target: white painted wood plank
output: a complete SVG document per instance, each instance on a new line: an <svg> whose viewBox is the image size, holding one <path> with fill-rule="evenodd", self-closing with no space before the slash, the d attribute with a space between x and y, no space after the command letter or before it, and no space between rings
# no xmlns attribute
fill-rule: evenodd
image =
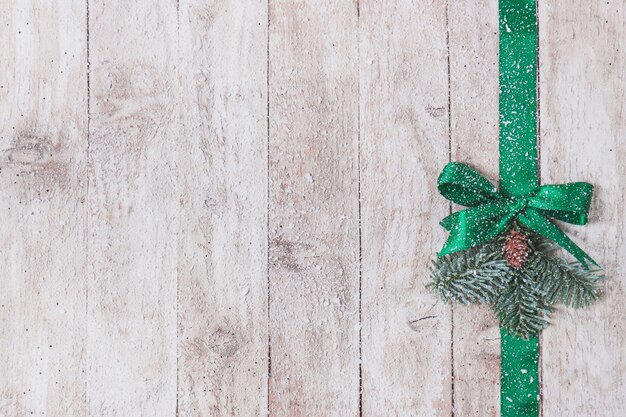
<svg viewBox="0 0 626 417"><path fill-rule="evenodd" d="M86 411L84 349L86 329L85 301L86 275L85 234L86 230L87 96L86 8L82 1L53 2L26 1L14 2L0 2L0 148L0 237L0 416L84 416Z"/></svg>
<svg viewBox="0 0 626 417"><path fill-rule="evenodd" d="M180 134L177 116L179 85L177 77L177 11L175 1L132 2L116 0L104 2L91 1L89 12L90 29L91 97L89 219L89 315L87 357L89 415L106 417L173 416L176 408L177 288L177 236L179 217L179 194L176 165Z"/></svg>
<svg viewBox="0 0 626 417"><path fill-rule="evenodd" d="M269 173L270 329L271 369L269 406L272 417L323 416L345 417L357 415L359 399L359 327L358 131L357 22L357 3L333 0L324 2L283 0L270 0L269 68L270 164Z"/></svg>
<svg viewBox="0 0 626 417"><path fill-rule="evenodd" d="M542 180L546 183L560 183L579 180L592 182L596 187L589 225L582 227L573 226L565 228L586 251L605 267L609 278L604 299L588 309L576 311L562 309L555 315L552 326L543 333L542 344L543 370L543 417L567 417L626 416L626 311L624 307L626 296L626 282L623 259L626 255L625 230L624 225L626 193L623 183L626 172L626 148L624 142L626 136L625 91L626 10L622 1L607 1L576 4L560 0L539 5L540 43L540 102L542 145Z"/></svg>
<svg viewBox="0 0 626 417"><path fill-rule="evenodd" d="M180 44L182 92L180 152L178 166L182 201L179 270L179 318L178 413L182 416L264 416L267 412L268 339L267 334L267 20L267 0L205 2L182 0L180 4Z"/></svg>
<svg viewBox="0 0 626 417"><path fill-rule="evenodd" d="M444 2L361 1L360 6L361 156L363 325L362 336L363 368L363 415L370 417L405 416L450 416L452 411L451 350L451 309L437 299L426 286L430 279L428 268L430 261L444 240L444 233L437 223L449 212L449 204L435 191L438 172L448 160L449 144L446 6Z"/></svg>
<svg viewBox="0 0 626 417"><path fill-rule="evenodd" d="M498 2L489 0L460 0L448 3L449 10L451 109L451 149L452 160L468 163L492 180L496 185L498 176L499 99L498 66ZM487 306L458 306L454 307L453 323L454 375L454 399L455 415L484 417L500 415L500 335L497 317ZM452 210L457 211L464 207L454 205Z"/></svg>

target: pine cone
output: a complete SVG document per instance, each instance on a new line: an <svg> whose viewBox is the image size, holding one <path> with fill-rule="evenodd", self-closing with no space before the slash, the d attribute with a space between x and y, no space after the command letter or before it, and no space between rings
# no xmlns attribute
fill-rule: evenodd
<svg viewBox="0 0 626 417"><path fill-rule="evenodd" d="M503 251L509 265L514 268L518 269L522 267L528 259L530 250L527 236L517 230L511 229L505 240Z"/></svg>

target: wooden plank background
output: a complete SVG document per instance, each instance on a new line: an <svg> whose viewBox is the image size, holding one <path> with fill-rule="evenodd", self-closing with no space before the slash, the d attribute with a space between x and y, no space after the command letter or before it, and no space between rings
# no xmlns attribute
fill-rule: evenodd
<svg viewBox="0 0 626 417"><path fill-rule="evenodd" d="M158 417L163 416L388 417L499 416L499 338L496 320L485 308L444 306L426 289L428 261L446 237L437 222L452 208L434 189L439 170L449 159L468 161L491 178L497 178L498 94L497 0L323 0L158 0L152 1L0 0L0 209L4 215L0 227L0 416ZM621 1L574 3L563 0L539 0L539 68L541 177L546 182L588 180L597 186L590 226L568 229L608 270L607 295L596 305L579 313L561 308L541 339L542 417L621 417L626 415L626 363L625 192L621 183L626 173L625 3Z"/></svg>

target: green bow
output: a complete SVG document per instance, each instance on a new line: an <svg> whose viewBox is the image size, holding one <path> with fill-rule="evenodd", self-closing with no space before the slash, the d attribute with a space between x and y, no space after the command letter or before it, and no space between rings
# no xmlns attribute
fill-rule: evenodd
<svg viewBox="0 0 626 417"><path fill-rule="evenodd" d="M451 234L439 254L441 256L468 249L474 246L484 243L505 231L513 219L555 242L569 252L586 267L588 263L598 264L561 231L549 218L553 218L576 225L586 225L593 189L591 184L583 182L539 186L525 195L508 197L502 193L482 175L463 163L450 162L444 168L438 179L438 189L446 199L469 208L456 212L443 219L440 223Z"/></svg>

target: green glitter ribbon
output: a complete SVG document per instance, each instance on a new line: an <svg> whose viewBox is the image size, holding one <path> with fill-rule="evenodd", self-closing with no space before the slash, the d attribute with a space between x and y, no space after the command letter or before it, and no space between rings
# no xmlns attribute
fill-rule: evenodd
<svg viewBox="0 0 626 417"><path fill-rule="evenodd" d="M501 386L500 390L501 410L501 417L539 417L539 380L538 369L539 353L538 338L534 337L527 340L508 334L505 329L501 329Z"/></svg>
<svg viewBox="0 0 626 417"><path fill-rule="evenodd" d="M537 146L537 12L535 0L500 0L499 5L499 70L500 98L500 191L481 175L464 164L452 162L445 167L438 180L439 189L442 195L455 203L471 207L452 214L441 221L441 225L451 233L439 256L464 250L486 242L506 230L514 219L558 244L569 252L584 266L597 263L552 222L550 218L580 225L586 224L593 188L591 184L580 182L566 184L539 186Z"/></svg>
<svg viewBox="0 0 626 417"><path fill-rule="evenodd" d="M506 196L519 196L528 194L538 186L537 116L537 62L538 36L536 0L499 0L499 33L500 137L499 145L500 155L500 188ZM539 391L538 370L539 354L538 337L526 340L507 334L506 330L501 329L501 417L539 417Z"/></svg>
<svg viewBox="0 0 626 417"><path fill-rule="evenodd" d="M451 233L439 256L467 249L486 242L508 229L512 221L517 221L554 241L569 252L584 266L597 263L565 235L550 219L554 219L581 225L586 224L593 188L591 184L581 182L557 185L539 186L537 139L537 59L538 36L536 0L499 0L499 19L500 149L500 177L499 190L480 174L464 164L452 162L445 167L439 178L438 187L443 196L468 208L452 214L441 221L442 226ZM501 417L539 417L539 380L538 371L539 349L537 337L526 340L509 334L501 328Z"/></svg>
<svg viewBox="0 0 626 417"><path fill-rule="evenodd" d="M593 188L591 184L582 182L554 185L537 186L525 194L507 195L504 191L500 191L483 176L465 164L452 162L445 166L438 180L438 187L441 194L452 202L470 207L452 214L441 221L441 225L450 232L450 236L439 254L441 256L460 251L487 242L508 229L514 218L520 223L554 241L569 252L586 267L588 262L597 264L548 218L553 218L570 223L580 225L586 224ZM519 168L524 166L524 159L512 156L505 151L501 155L501 161L505 160L509 161L505 172L516 174ZM509 183L510 188L514 191L518 191Z"/></svg>

